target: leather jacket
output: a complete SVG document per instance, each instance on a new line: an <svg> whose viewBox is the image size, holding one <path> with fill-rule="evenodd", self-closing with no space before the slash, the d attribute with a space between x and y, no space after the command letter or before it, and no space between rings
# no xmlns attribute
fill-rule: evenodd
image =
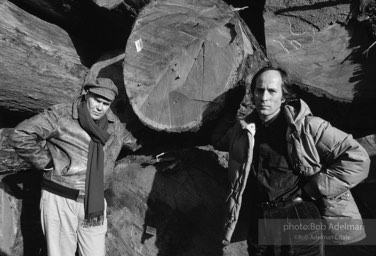
<svg viewBox="0 0 376 256"><path fill-rule="evenodd" d="M88 151L91 138L81 127L78 121L78 112L77 107L83 97L81 96L72 103L65 103L52 106L43 112L33 117L22 122L14 129L14 133L11 137L12 145L17 153L22 159L31 164L36 168L42 170L52 161L53 163L53 169L44 173L44 178L53 181L69 188L80 190L80 194L84 194ZM125 128L118 118L109 109L106 114L109 122L107 131L111 136L103 148L104 152L104 176L105 188L107 187L114 168L115 162L123 146L133 151L137 150L140 146L137 144L137 140Z"/></svg>

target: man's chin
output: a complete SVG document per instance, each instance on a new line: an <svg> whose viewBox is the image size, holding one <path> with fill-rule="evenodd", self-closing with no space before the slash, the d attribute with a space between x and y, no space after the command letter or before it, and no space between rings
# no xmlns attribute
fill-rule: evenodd
<svg viewBox="0 0 376 256"><path fill-rule="evenodd" d="M261 110L256 111L260 114L259 115L267 116L272 114L269 112L271 111L263 109Z"/></svg>
<svg viewBox="0 0 376 256"><path fill-rule="evenodd" d="M97 115L96 115L92 114L91 116L93 120L98 120L103 116Z"/></svg>

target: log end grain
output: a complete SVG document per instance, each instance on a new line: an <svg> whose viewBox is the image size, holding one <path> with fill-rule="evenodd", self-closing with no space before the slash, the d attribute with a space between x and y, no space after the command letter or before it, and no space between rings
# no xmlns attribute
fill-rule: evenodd
<svg viewBox="0 0 376 256"><path fill-rule="evenodd" d="M236 85L243 73L245 57L259 50L246 34L238 17L229 6L220 1L195 1L195 5L190 1L156 1L146 6L137 19L127 44L124 65L124 80L127 94L134 110L142 122L154 129L172 132L191 131L198 129L204 121L214 118L222 106L225 92Z"/></svg>

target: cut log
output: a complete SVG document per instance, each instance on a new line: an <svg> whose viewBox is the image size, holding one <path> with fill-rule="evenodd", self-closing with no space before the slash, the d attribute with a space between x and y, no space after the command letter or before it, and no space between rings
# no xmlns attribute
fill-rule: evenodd
<svg viewBox="0 0 376 256"><path fill-rule="evenodd" d="M52 104L69 101L80 94L83 81L87 68L81 64L80 57L76 51L73 43L68 34L60 28L37 18L20 9L8 1L0 1L0 45L1 49L0 56L0 106L14 110L30 112L36 112L41 110Z"/></svg>
<svg viewBox="0 0 376 256"><path fill-rule="evenodd" d="M359 102L363 100L370 100L374 101L376 98L376 88L374 85L376 81L376 74L374 70L376 63L375 55L366 57L368 56L362 54L371 43L367 38L366 30L361 25L357 24L345 27L339 24L328 26L318 32L312 27L306 26L297 30L294 29L293 20L285 17L270 17L266 19L266 40L267 54L270 61L276 63L288 71L291 75L294 82L302 88L317 96L323 96L341 102Z"/></svg>
<svg viewBox="0 0 376 256"><path fill-rule="evenodd" d="M227 90L234 87L244 74L245 63L248 56L263 56L259 47L252 36L248 32L239 16L226 4L220 0L201 0L195 1L159 0L152 2L144 8L137 18L132 32L127 43L124 64L124 81L128 97L135 112L142 122L154 129L172 132L191 131L197 130L204 121L215 118L218 111L222 106L224 95ZM253 61L264 61L262 57ZM260 66L259 62L251 65Z"/></svg>

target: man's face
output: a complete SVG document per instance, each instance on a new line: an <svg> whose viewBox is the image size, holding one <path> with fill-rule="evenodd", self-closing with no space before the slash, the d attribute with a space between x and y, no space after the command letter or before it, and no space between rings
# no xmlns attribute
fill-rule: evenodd
<svg viewBox="0 0 376 256"><path fill-rule="evenodd" d="M257 78L254 93L254 97L256 109L259 115L261 120L265 121L265 122L270 120L279 113L281 105L284 102L282 88L282 78L279 72L275 70L269 70L264 72Z"/></svg>
<svg viewBox="0 0 376 256"><path fill-rule="evenodd" d="M89 92L86 96L87 105L90 115L91 116L93 120L98 120L105 115L109 108L111 104L111 101L98 95Z"/></svg>

